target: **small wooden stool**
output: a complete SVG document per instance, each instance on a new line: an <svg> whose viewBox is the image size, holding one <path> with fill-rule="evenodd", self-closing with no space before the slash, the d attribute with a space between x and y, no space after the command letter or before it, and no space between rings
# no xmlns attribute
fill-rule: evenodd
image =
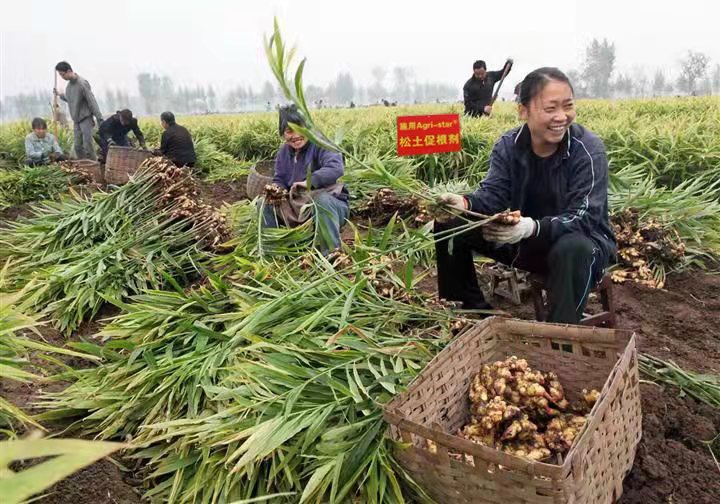
<svg viewBox="0 0 720 504"><path fill-rule="evenodd" d="M610 274L605 274L601 281L593 287L592 292L598 292L603 311L596 314L583 313L583 317L580 322L580 325L614 328L616 323L615 305L614 305L612 280ZM546 321L549 310L545 293L545 279L542 275L532 274L529 277L531 293L535 309L536 317L537 321Z"/></svg>
<svg viewBox="0 0 720 504"><path fill-rule="evenodd" d="M488 268L488 272L490 276L490 281L489 290L492 295L498 295L511 301L517 305L521 304L523 293L530 290L531 287L527 280L528 272L518 270L501 264L496 264ZM506 282L507 288L501 285Z"/></svg>

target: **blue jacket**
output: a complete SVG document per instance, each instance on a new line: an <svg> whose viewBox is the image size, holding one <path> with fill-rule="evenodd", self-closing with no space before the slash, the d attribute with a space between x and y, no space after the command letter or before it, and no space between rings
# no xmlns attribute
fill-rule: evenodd
<svg viewBox="0 0 720 504"><path fill-rule="evenodd" d="M308 142L303 148L298 151L285 143L279 150L275 161L275 168L273 182L287 189L294 183L306 180L308 166L311 170L311 179L312 189L327 187L336 183L344 173L344 162L341 154L324 149L312 143ZM344 188L338 198L347 200L347 192Z"/></svg>
<svg viewBox="0 0 720 504"><path fill-rule="evenodd" d="M43 161L48 159L50 153L64 154L63 152L54 136L47 131L43 139L36 136L35 132L32 132L25 137L25 145L26 155L29 160L38 161Z"/></svg>
<svg viewBox="0 0 720 504"><path fill-rule="evenodd" d="M616 250L616 241L608 218L608 160L603 142L594 134L580 125L572 124L551 163L547 168L553 190L549 196L557 201L557 213L537 219L539 231L529 239L543 241L551 245L565 233L582 233L592 239L605 254L606 258L613 260ZM467 197L471 210L489 215L508 209L523 211L527 205L526 199L532 153L530 143L530 134L527 124L506 133L496 142L490 157L490 170L478 189Z"/></svg>

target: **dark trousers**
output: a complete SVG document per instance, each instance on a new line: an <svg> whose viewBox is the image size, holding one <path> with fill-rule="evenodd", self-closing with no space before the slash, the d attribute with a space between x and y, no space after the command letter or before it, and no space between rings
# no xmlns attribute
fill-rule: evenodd
<svg viewBox="0 0 720 504"><path fill-rule="evenodd" d="M580 322L591 288L601 279L608 260L590 238L582 234L566 234L552 244L537 244L526 241L513 245L499 245L485 240L480 229L474 229L452 237L452 254L449 248L449 239L436 239L436 251L438 270L438 291L441 298L462 302L465 307L479 306L485 302L483 294L479 287L472 253L477 252L509 266L544 275L550 310L548 322L576 324ZM458 225L456 221L443 224L436 222L435 233L448 230Z"/></svg>
<svg viewBox="0 0 720 504"><path fill-rule="evenodd" d="M127 134L122 134L109 137L102 135L97 135L95 138L100 148L101 154L100 159L103 163L107 156L109 145L109 140L113 141L115 145L122 146L130 146L130 143Z"/></svg>

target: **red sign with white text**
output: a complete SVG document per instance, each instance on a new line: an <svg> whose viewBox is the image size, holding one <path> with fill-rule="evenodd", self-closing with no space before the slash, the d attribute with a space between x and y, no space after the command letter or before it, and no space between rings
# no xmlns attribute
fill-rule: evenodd
<svg viewBox="0 0 720 504"><path fill-rule="evenodd" d="M453 152L461 150L460 133L460 120L458 114L441 114L437 115L405 116L397 116L397 134L398 156L405 156L438 153Z"/></svg>

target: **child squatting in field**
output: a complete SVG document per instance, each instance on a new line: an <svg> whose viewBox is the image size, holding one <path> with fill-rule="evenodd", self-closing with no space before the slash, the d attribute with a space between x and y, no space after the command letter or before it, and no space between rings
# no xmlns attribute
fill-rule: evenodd
<svg viewBox="0 0 720 504"><path fill-rule="evenodd" d="M573 88L566 75L558 69L545 67L531 72L521 83L519 113L524 125L507 132L496 142L491 154L489 172L476 191L468 195L446 193L440 196L441 202L462 212L466 210L491 216L508 208L520 211L521 216L514 225L494 223L453 236L452 252L447 238L436 240L438 271L439 297L462 302L464 309L490 309L477 282L472 253L477 251L502 263L544 275L550 309L549 322L577 324L581 319L592 286L601 279L607 266L616 260L616 242L608 218L608 161L604 145L596 135L574 122L576 115ZM445 231L462 224L463 220L457 218L444 222L436 221L435 232Z"/></svg>

